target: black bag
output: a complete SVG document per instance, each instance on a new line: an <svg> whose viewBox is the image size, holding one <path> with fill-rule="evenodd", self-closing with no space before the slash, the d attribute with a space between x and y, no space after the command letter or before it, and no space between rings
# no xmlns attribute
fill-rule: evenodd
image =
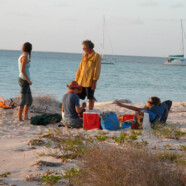
<svg viewBox="0 0 186 186"><path fill-rule="evenodd" d="M31 124L36 125L42 125L46 126L48 124L52 124L60 122L62 118L60 114L54 113L56 114L49 114L37 115L33 117L31 117Z"/></svg>

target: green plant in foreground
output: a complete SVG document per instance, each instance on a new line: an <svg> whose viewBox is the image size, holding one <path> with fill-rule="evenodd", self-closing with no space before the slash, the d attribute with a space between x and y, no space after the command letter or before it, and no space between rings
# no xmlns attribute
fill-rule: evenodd
<svg viewBox="0 0 186 186"><path fill-rule="evenodd" d="M131 133L133 135L138 136L142 135L142 132L139 130L132 130Z"/></svg>
<svg viewBox="0 0 186 186"><path fill-rule="evenodd" d="M140 142L136 142L136 144L135 144L137 148L141 148L148 145L149 143L146 141L142 139L142 141Z"/></svg>
<svg viewBox="0 0 186 186"><path fill-rule="evenodd" d="M128 138L128 134L124 132L122 132L119 137L114 137L114 141L121 144L125 142Z"/></svg>
<svg viewBox="0 0 186 186"><path fill-rule="evenodd" d="M51 172L48 168L46 172L42 177L41 180L41 184L45 183L46 184L52 185L56 183L61 179L62 179L62 176L58 175L57 176L55 172Z"/></svg>
<svg viewBox="0 0 186 186"><path fill-rule="evenodd" d="M153 134L158 137L165 137L171 139L181 139L179 138L183 136L186 135L186 133L181 131L180 128L179 128L175 125L158 125L153 128L156 130L153 130Z"/></svg>
<svg viewBox="0 0 186 186"><path fill-rule="evenodd" d="M181 104L182 107L186 107L186 104L182 103Z"/></svg>
<svg viewBox="0 0 186 186"><path fill-rule="evenodd" d="M186 146L182 145L180 145L180 148L184 151L186 151Z"/></svg>
<svg viewBox="0 0 186 186"><path fill-rule="evenodd" d="M121 144L125 142L134 141L138 139L136 138L140 135L142 135L141 131L133 130L132 129L131 134L128 134L124 132L121 133L119 137L116 137L114 138L115 142L116 142Z"/></svg>
<svg viewBox="0 0 186 186"><path fill-rule="evenodd" d="M177 159L174 161L174 162L178 164L186 165L186 159L182 157Z"/></svg>
<svg viewBox="0 0 186 186"><path fill-rule="evenodd" d="M39 153L37 153L37 157L39 157L48 156L43 152Z"/></svg>
<svg viewBox="0 0 186 186"><path fill-rule="evenodd" d="M0 178L5 178L9 176L10 174L11 176L11 172L6 172L2 174L0 174Z"/></svg>
<svg viewBox="0 0 186 186"><path fill-rule="evenodd" d="M43 140L39 139L33 139L29 141L28 144L28 145L35 146L41 146L45 144L45 142Z"/></svg>
<svg viewBox="0 0 186 186"><path fill-rule="evenodd" d="M79 169L71 168L70 170L66 171L65 172L63 176L63 178L70 178L78 174L79 174Z"/></svg>
<svg viewBox="0 0 186 186"><path fill-rule="evenodd" d="M50 140L47 140L45 144L46 148L47 146L48 148L52 146L52 145Z"/></svg>
<svg viewBox="0 0 186 186"><path fill-rule="evenodd" d="M175 163L179 164L186 165L186 160L182 155L175 152L166 152L165 150L165 152L157 154L157 157L162 160L168 160Z"/></svg>
<svg viewBox="0 0 186 186"><path fill-rule="evenodd" d="M81 157L87 149L94 145L94 142L95 140L87 135L78 134L74 136L75 135L69 134L64 134L64 132L63 131L55 128L53 133L50 129L47 134L40 137L49 139L47 141L46 139L45 146L48 147L54 146L54 149L56 149L56 153L50 153L44 154L46 153L38 154L40 156L51 156L62 159L62 161L66 161L69 159L74 159L78 157Z"/></svg>
<svg viewBox="0 0 186 186"><path fill-rule="evenodd" d="M95 135L95 138L100 141L104 141L108 139L109 137L105 135Z"/></svg>

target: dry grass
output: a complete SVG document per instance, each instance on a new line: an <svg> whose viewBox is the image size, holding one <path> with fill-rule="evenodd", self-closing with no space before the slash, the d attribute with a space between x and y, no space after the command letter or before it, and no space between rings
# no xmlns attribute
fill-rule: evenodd
<svg viewBox="0 0 186 186"><path fill-rule="evenodd" d="M181 186L185 184L184 176L181 169L180 169L173 164L169 164L165 161L158 159L157 156L143 149L141 150L134 148L121 149L111 146L106 145L101 148L100 147L96 147L86 152L83 158L83 163L80 168L79 174L74 176L75 177L70 178L70 183L76 185L104 186L127 186L131 185L156 186L170 186L174 185Z"/></svg>
<svg viewBox="0 0 186 186"><path fill-rule="evenodd" d="M33 103L31 107L30 112L37 113L61 113L60 102L56 100L53 96L49 95L38 95L33 97Z"/></svg>
<svg viewBox="0 0 186 186"><path fill-rule="evenodd" d="M55 102L57 102L55 98L53 96L49 95L41 95L43 96L39 95L34 97L34 102L36 102L40 105L46 104L49 105Z"/></svg>

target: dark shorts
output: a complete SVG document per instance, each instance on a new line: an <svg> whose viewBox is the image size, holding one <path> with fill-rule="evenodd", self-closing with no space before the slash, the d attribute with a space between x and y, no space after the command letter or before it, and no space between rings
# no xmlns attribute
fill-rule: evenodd
<svg viewBox="0 0 186 186"><path fill-rule="evenodd" d="M85 99L86 96L87 98L88 99L95 99L94 96L94 90L91 89L91 87L82 87L82 91L81 94L78 94L79 98L83 100Z"/></svg>
<svg viewBox="0 0 186 186"><path fill-rule="evenodd" d="M30 87L27 81L20 78L18 80L18 84L19 84L21 88L21 93L20 91L21 95L21 101L20 106L22 107L26 106L24 105L31 106L33 101L33 100L31 92Z"/></svg>

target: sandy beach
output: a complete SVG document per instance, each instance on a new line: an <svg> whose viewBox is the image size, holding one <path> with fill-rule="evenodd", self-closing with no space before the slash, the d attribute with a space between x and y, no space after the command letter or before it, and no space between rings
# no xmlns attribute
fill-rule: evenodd
<svg viewBox="0 0 186 186"><path fill-rule="evenodd" d="M86 134L92 138L103 133L108 136L109 140L103 143L109 143L115 146L119 145L111 138L119 136L123 132L130 133L131 129L124 129L116 131L91 130L75 129L68 129L64 127L57 127L61 123L46 125L48 126L35 126L30 124L30 121L19 122L17 119L17 108L10 110L6 110L0 109L0 181L0 185L38 185L41 183L31 178L37 175L41 175L48 170L57 171L63 174L65 171L78 166L78 161L76 159L62 163L61 160L51 156L41 156L40 154L56 150L50 144L50 150L46 145L36 146L31 145L31 140L38 139L40 135L48 134L52 131L59 130L65 135L71 135ZM136 141L141 142L142 140L147 142L147 148L157 150L164 150L175 151L180 153L184 153L183 147L186 148L186 139L185 134L177 139L172 139L162 136L159 137L152 132L154 130L142 130L142 135L138 136ZM181 102L174 102L170 111L167 123L175 126L180 129L181 132L186 132L186 100ZM46 97L34 98L34 102L29 114L30 117L40 114L41 112L56 113L62 113L58 102ZM135 112L117 106L111 101L107 102L98 102L94 105L96 110L113 111L119 114L131 114ZM43 165L39 166L38 161L54 162L56 166ZM59 185L67 185L69 181L62 179ZM145 103L139 103L137 104L131 104L137 106L141 106ZM9 173L5 176L3 176L4 173ZM15 99L13 100L17 101L19 100Z"/></svg>

